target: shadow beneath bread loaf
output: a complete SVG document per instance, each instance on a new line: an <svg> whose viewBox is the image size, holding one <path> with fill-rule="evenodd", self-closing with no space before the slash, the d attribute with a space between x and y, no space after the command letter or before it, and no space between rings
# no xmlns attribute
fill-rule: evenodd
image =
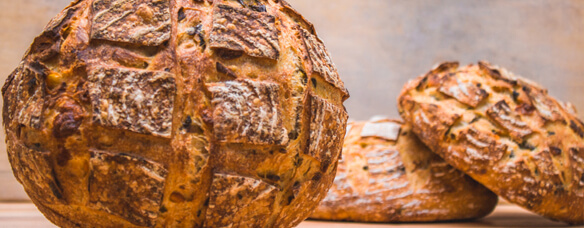
<svg viewBox="0 0 584 228"><path fill-rule="evenodd" d="M584 226L571 226L565 223L553 221L545 218L514 205L499 205L492 214L484 218L476 220L469 220L453 221L429 223L364 223L340 221L307 220L299 225L298 228L318 228L322 227L329 228L387 228L396 227L419 228L456 228L460 227L471 228L504 227L582 227Z"/></svg>

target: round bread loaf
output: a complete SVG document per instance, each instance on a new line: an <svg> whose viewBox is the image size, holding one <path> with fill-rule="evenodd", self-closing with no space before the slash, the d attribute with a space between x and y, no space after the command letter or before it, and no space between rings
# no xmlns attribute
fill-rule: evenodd
<svg viewBox="0 0 584 228"><path fill-rule="evenodd" d="M3 116L10 160L16 177L38 208L55 224L66 227L292 227L308 217L332 184L345 132L347 115L342 103L349 96L323 44L317 37L313 26L284 1L244 0L79 0L74 2L51 21L32 45L19 66L9 77L2 90L4 98Z"/></svg>
<svg viewBox="0 0 584 228"><path fill-rule="evenodd" d="M350 123L343 148L343 155L338 167L337 175L332 187L325 198L313 213L310 218L329 220L341 220L363 222L428 222L480 218L492 212L499 199L496 195L463 173L455 169L438 156L434 154L415 136L410 127L397 121L385 120L373 120L369 122L360 122Z"/></svg>
<svg viewBox="0 0 584 228"><path fill-rule="evenodd" d="M485 62L460 68L458 63L444 63L423 76L408 83L399 97L399 109L403 118L413 126L413 130L425 144L456 168L463 171L494 192L511 202L551 219L576 224L584 224L584 125L575 115L575 110L549 96L544 88L532 82L514 75L506 70L492 66Z"/></svg>

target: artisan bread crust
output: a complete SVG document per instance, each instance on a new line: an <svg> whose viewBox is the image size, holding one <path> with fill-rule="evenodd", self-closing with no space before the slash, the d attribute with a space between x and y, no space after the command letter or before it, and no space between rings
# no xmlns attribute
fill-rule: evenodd
<svg viewBox="0 0 584 228"><path fill-rule="evenodd" d="M346 128L347 115L343 103L349 96L326 49L310 23L284 1L214 0L138 0L130 1L80 0L74 2L53 19L31 46L20 65L8 79L2 90L4 101L3 116L10 160L15 175L38 208L55 224L65 227L291 227L306 219L332 184Z"/></svg>
<svg viewBox="0 0 584 228"><path fill-rule="evenodd" d="M432 153L413 133L410 126L403 126L400 121L378 120L374 122L355 122L350 124L343 148L343 158L339 163L337 175L333 185L328 194L310 217L314 219L366 222L429 222L479 218L485 216L493 210L497 202L497 196L475 181L449 165L438 156Z"/></svg>
<svg viewBox="0 0 584 228"><path fill-rule="evenodd" d="M398 100L400 112L405 121L413 126L413 130L423 142L450 164L459 169L507 200L548 218L575 224L584 224L584 126L571 109L567 111L564 107L570 107L549 96L542 86L485 62L481 62L477 65L471 65L459 68L458 63L443 63L428 73L406 84ZM488 94L484 96L476 94Z"/></svg>

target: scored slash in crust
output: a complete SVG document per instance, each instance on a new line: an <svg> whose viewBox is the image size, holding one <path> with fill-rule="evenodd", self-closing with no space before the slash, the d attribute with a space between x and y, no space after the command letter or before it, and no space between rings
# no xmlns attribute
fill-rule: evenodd
<svg viewBox="0 0 584 228"><path fill-rule="evenodd" d="M243 226L260 227L264 226L273 211L270 207L272 206L275 200L277 189L273 186L260 180L240 176L224 174L214 174L210 193L209 208L207 211L206 227L239 227ZM255 221L251 225L249 221Z"/></svg>
<svg viewBox="0 0 584 228"><path fill-rule="evenodd" d="M282 117L281 108L279 104L281 89L277 84L261 82L257 82L250 80L239 80L224 83L212 84L208 85L209 90L213 95L212 103L216 106L213 115L215 121L214 128L215 136L220 142L243 143L250 143L260 145L267 145L272 144L285 145L288 141L287 131L282 125Z"/></svg>
<svg viewBox="0 0 584 228"><path fill-rule="evenodd" d="M222 48L234 51L243 51L250 56L257 57L263 57L275 60L279 59L280 51L278 36L278 31L275 26L275 17L266 13L257 12L243 8L236 8L226 5L219 5L214 9L213 20L213 28L210 38L210 48Z"/></svg>
<svg viewBox="0 0 584 228"><path fill-rule="evenodd" d="M310 130L309 146L307 152L307 154L316 158L321 162L321 171L326 171L338 158L342 148L343 133L346 127L348 116L345 110L338 108L327 101L317 96L311 96L311 108L312 112L310 126L311 132Z"/></svg>
<svg viewBox="0 0 584 228"><path fill-rule="evenodd" d="M92 156L90 161L92 169L89 179L89 196L90 206L108 212L118 215L130 221L135 224L143 226L150 226L154 224L154 220L158 217L159 211L162 201L164 187L168 171L161 165L151 161L125 154L118 154L100 151L92 151ZM120 199L110 197L113 195L123 195L124 197Z"/></svg>
<svg viewBox="0 0 584 228"><path fill-rule="evenodd" d="M91 38L96 39L101 39L119 42L123 42L146 45L147 46L157 46L170 39L171 22L169 10L170 0L159 0L155 1L149 0L120 0L116 1L104 0L93 0L92 7L93 14L91 32Z"/></svg>
<svg viewBox="0 0 584 228"><path fill-rule="evenodd" d="M316 36L314 27L284 1L248 0L188 1L154 0L75 0L52 20L34 41L18 67L8 78L2 89L4 101L3 115L8 145L9 159L15 175L39 209L51 222L63 227L74 227L89 224L98 227L211 227L217 226L252 227L293 227L308 217L311 211L325 195L333 180L341 150L347 115L342 103L349 97L324 45ZM302 37L296 26L307 30Z"/></svg>
<svg viewBox="0 0 584 228"><path fill-rule="evenodd" d="M176 90L175 80L173 75L165 72L158 72L139 70L134 70L119 68L112 68L98 67L91 70L88 77L90 85L90 89L89 93L93 110L93 121L102 125L131 131L139 133L148 134L165 137L170 137L172 121L172 115Z"/></svg>

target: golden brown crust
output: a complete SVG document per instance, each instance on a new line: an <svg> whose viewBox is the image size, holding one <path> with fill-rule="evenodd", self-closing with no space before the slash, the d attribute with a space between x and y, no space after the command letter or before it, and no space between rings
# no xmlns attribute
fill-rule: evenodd
<svg viewBox="0 0 584 228"><path fill-rule="evenodd" d="M348 117L342 102L349 97L328 53L309 22L285 2L257 0L139 0L132 1L80 0L74 2L53 19L32 45L19 66L9 77L2 89L4 100L3 115L7 138L9 158L15 175L38 208L54 223L66 227L86 226L111 227L202 227L233 226L292 227L304 220L323 197L332 183Z"/></svg>
<svg viewBox="0 0 584 228"><path fill-rule="evenodd" d="M92 120L99 125L145 134L151 134L157 136L169 138L171 134L172 116L176 91L176 83L173 75L165 72L148 71L101 67L97 67L89 70L87 79L88 83L88 91L93 109Z"/></svg>
<svg viewBox="0 0 584 228"><path fill-rule="evenodd" d="M427 222L479 218L485 216L493 210L497 202L497 196L461 172L453 168L423 145L411 131L410 126L404 126L399 122L387 120L378 120L373 122L362 122L350 123L343 149L343 159L339 161L338 170L333 186L319 206L310 217L314 219L355 221L362 222Z"/></svg>
<svg viewBox="0 0 584 228"><path fill-rule="evenodd" d="M224 227L229 226L242 227L246 226L255 227L264 227L268 225L269 219L273 212L269 209L275 203L276 197L278 191L276 187L260 180L246 177L222 174L214 174L212 186L211 184L209 207L207 211L205 223L205 227ZM240 210L247 208L255 208L253 210L241 212Z"/></svg>
<svg viewBox="0 0 584 228"><path fill-rule="evenodd" d="M404 88L398 100L401 116L409 123L413 125L414 132L430 147L450 164L469 175L499 195L510 201L551 219L576 224L584 224L584 155L581 148L584 148L584 125L575 115L575 110L565 109L571 105L564 105L548 95L545 89L533 82L517 76L501 68L494 67L484 61L479 64L458 68L458 64L452 63L443 64L425 75L409 82ZM476 97L472 91L485 91L487 96ZM462 93L448 93L443 87L450 87L449 91L459 91ZM453 78L457 81L458 86L452 84Z"/></svg>
<svg viewBox="0 0 584 228"><path fill-rule="evenodd" d="M147 46L157 46L170 39L171 24L170 1L154 1L148 0L120 1L95 0L91 2L91 8L93 16L91 20L91 38L122 42L141 44Z"/></svg>
<svg viewBox="0 0 584 228"><path fill-rule="evenodd" d="M142 158L129 155L119 154L93 150L91 155L90 164L92 168L89 178L89 202L88 207L98 210L102 210L119 216L129 221L134 224L142 226L153 226L154 224L151 218L157 215L162 202L162 196L168 172L162 165ZM125 200L120 200L116 195L123 195Z"/></svg>
<svg viewBox="0 0 584 228"><path fill-rule="evenodd" d="M227 5L220 5L214 10L213 19L213 27L210 38L209 47L217 49L227 49L233 51L242 51L251 56L256 57L262 57L277 60L280 53L280 47L278 37L278 31L275 26L276 19L272 15Z"/></svg>

